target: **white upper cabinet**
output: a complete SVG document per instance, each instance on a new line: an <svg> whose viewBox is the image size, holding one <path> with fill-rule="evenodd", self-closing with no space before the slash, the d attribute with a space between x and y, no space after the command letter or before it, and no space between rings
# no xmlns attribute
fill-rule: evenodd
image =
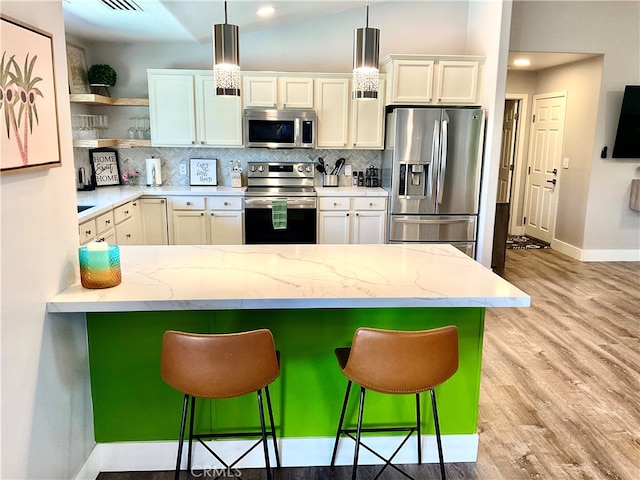
<svg viewBox="0 0 640 480"><path fill-rule="evenodd" d="M155 146L242 146L242 113L240 97L215 96L215 85L212 73L186 70L148 70L149 104L151 131L151 143Z"/></svg>
<svg viewBox="0 0 640 480"><path fill-rule="evenodd" d="M167 145L171 146L184 145L194 145L196 141L195 108L195 92L193 76L179 72L173 73L155 73L148 71L149 107L150 117L151 139L152 145Z"/></svg>
<svg viewBox="0 0 640 480"><path fill-rule="evenodd" d="M347 78L318 78L316 81L315 93L317 122L317 140L316 144L317 148L347 148L349 137L349 122L350 80Z"/></svg>
<svg viewBox="0 0 640 480"><path fill-rule="evenodd" d="M379 84L378 99L355 99L351 101L351 113L350 143L352 148L373 149L382 149L384 140L384 123L385 91L386 83L384 79L380 79Z"/></svg>
<svg viewBox="0 0 640 480"><path fill-rule="evenodd" d="M243 95L245 108L290 109L314 109L314 79L307 77L258 76L248 75L243 75Z"/></svg>
<svg viewBox="0 0 640 480"><path fill-rule="evenodd" d="M480 96L484 58L473 56L439 56L417 55L388 55L381 61L381 69L388 75L387 104L430 105L478 105L482 102Z"/></svg>
<svg viewBox="0 0 640 480"><path fill-rule="evenodd" d="M237 96L219 96L215 94L215 83L213 75L196 75L196 107L198 131L198 138L201 145L216 146L242 146L242 117L241 98Z"/></svg>
<svg viewBox="0 0 640 480"><path fill-rule="evenodd" d="M480 64L478 61L461 61L442 60L438 62L438 67L436 101L439 104L455 105L462 104L474 104L478 103L478 84Z"/></svg>

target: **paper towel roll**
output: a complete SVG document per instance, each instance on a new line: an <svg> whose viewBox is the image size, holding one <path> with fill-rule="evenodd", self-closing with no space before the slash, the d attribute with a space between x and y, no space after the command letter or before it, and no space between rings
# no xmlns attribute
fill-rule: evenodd
<svg viewBox="0 0 640 480"><path fill-rule="evenodd" d="M146 164L146 182L147 186L158 186L162 185L161 162L160 158L149 158L145 160Z"/></svg>

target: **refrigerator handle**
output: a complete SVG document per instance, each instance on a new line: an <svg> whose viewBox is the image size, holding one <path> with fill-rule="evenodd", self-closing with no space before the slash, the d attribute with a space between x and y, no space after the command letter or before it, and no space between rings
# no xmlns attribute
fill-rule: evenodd
<svg viewBox="0 0 640 480"><path fill-rule="evenodd" d="M437 177L433 172L436 158L438 157L440 147L439 143L440 139L439 125L439 121L435 121L434 126L431 157L432 161L428 169L427 188L426 197L431 198L435 189L435 181Z"/></svg>
<svg viewBox="0 0 640 480"><path fill-rule="evenodd" d="M440 204L442 203L447 164L447 155L448 133L448 120L442 120L442 130L440 150L440 167L438 175L437 196L437 203Z"/></svg>

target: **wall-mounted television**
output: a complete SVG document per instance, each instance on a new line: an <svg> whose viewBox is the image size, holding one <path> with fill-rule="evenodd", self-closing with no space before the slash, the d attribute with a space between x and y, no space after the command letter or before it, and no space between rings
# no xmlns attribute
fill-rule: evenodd
<svg viewBox="0 0 640 480"><path fill-rule="evenodd" d="M640 85L627 85L625 88L621 110L613 152L612 158L635 158L640 159Z"/></svg>

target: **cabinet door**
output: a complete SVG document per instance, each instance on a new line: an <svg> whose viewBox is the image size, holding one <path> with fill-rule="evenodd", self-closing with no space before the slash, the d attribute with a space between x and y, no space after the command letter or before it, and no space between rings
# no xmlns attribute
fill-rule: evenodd
<svg viewBox="0 0 640 480"><path fill-rule="evenodd" d="M173 245L202 245L206 244L206 234L205 213L202 211L174 211L172 219L173 229Z"/></svg>
<svg viewBox="0 0 640 480"><path fill-rule="evenodd" d="M385 107L384 94L386 85L384 80L380 80L378 99L352 99L351 145L355 148L382 149L384 141L383 131L384 121L384 105Z"/></svg>
<svg viewBox="0 0 640 480"><path fill-rule="evenodd" d="M352 243L357 244L381 244L385 243L385 233L386 213L383 211L356 211L354 215L352 235Z"/></svg>
<svg viewBox="0 0 640 480"><path fill-rule="evenodd" d="M193 75L187 74L163 74L149 73L148 78L150 123L151 129L151 145L191 145L196 143L195 108L195 93Z"/></svg>
<svg viewBox="0 0 640 480"><path fill-rule="evenodd" d="M350 235L350 213L347 211L320 211L318 214L318 243L323 244L348 244Z"/></svg>
<svg viewBox="0 0 640 480"><path fill-rule="evenodd" d="M433 98L433 81L434 61L428 60L394 60L392 87L390 102L393 103L419 104L430 103Z"/></svg>
<svg viewBox="0 0 640 480"><path fill-rule="evenodd" d="M437 95L436 100L438 104L476 104L478 99L477 96L479 72L479 62L475 61L447 61L443 60L438 62L438 70Z"/></svg>
<svg viewBox="0 0 640 480"><path fill-rule="evenodd" d="M349 79L335 79L321 78L316 80L315 96L317 119L318 124L317 129L317 148L346 148L348 141L349 119L350 83Z"/></svg>
<svg viewBox="0 0 640 480"><path fill-rule="evenodd" d="M92 219L83 223L79 225L79 241L80 245L84 245L94 240L96 235L96 223L95 219Z"/></svg>
<svg viewBox="0 0 640 480"><path fill-rule="evenodd" d="M121 223L116 226L116 241L118 245L137 245L141 244L140 234L138 221L136 217L129 217Z"/></svg>
<svg viewBox="0 0 640 480"><path fill-rule="evenodd" d="M218 96L215 92L215 83L213 75L197 75L196 80L196 98L198 126L198 139L200 145L223 146L242 146L242 113L241 98L237 96Z"/></svg>
<svg viewBox="0 0 640 480"><path fill-rule="evenodd" d="M209 217L210 243L214 245L239 245L243 244L243 213L240 211L211 211Z"/></svg>
<svg viewBox="0 0 640 480"><path fill-rule="evenodd" d="M277 77L261 77L245 76L243 79L243 95L245 108L277 108Z"/></svg>
<svg viewBox="0 0 640 480"><path fill-rule="evenodd" d="M146 245L168 245L168 225L167 218L166 199L146 198L139 199L140 213L141 244Z"/></svg>
<svg viewBox="0 0 640 480"><path fill-rule="evenodd" d="M294 109L298 108L303 109L314 109L314 99L313 78L282 77L278 79L278 90L279 108L287 109L289 108Z"/></svg>
<svg viewBox="0 0 640 480"><path fill-rule="evenodd" d="M105 242L109 244L115 244L117 243L116 234L116 230L113 228L110 229L105 231L99 234L96 238L97 241L100 241Z"/></svg>

